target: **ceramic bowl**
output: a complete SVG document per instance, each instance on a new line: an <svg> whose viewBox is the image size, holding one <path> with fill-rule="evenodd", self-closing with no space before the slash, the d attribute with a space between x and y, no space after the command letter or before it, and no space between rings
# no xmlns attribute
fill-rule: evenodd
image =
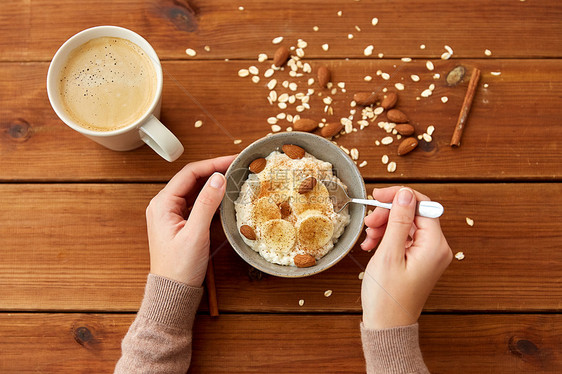
<svg viewBox="0 0 562 374"><path fill-rule="evenodd" d="M257 158L268 156L271 152L277 150L281 151L281 147L286 144L298 145L317 158L332 164L334 172L347 187L350 196L360 198L366 198L366 191L363 179L357 167L350 157L338 147L328 140L319 136L302 132L286 132L267 136L252 143L239 154L226 172L227 183L225 196L220 209L221 222L227 238L234 250L250 265L261 271L275 276L291 278L304 277L319 273L333 266L348 254L357 241L363 229L363 221L366 209L364 205L354 204L349 204L350 222L332 250L317 262L315 266L303 268L273 264L267 261L245 243L238 230L234 203L238 198L241 186L249 175L248 165Z"/></svg>

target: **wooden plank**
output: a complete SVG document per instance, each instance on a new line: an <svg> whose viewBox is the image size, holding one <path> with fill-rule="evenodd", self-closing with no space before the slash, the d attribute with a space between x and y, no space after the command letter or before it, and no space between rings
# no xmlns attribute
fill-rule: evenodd
<svg viewBox="0 0 562 374"><path fill-rule="evenodd" d="M144 210L150 199L162 186L136 184L20 185L0 185L0 280L0 310L136 311L141 299L148 266L148 256L144 217ZM454 260L434 290L426 305L426 311L562 311L562 290L560 286L562 253L559 249L562 236L562 205L555 204L562 192L562 184L411 184L416 188L444 204L447 212L441 220L443 229L454 252L463 251L467 257L462 261ZM221 311L244 312L360 312L360 283L358 276L371 256L357 248L336 266L316 276L300 279L285 279L268 276L250 270L225 241L220 224L216 219L211 229L219 307ZM466 225L465 216L475 220L474 228ZM330 298L323 297L326 289L334 291ZM303 307L298 306L298 299L306 299Z"/></svg>
<svg viewBox="0 0 562 374"><path fill-rule="evenodd" d="M483 72L482 85L478 90L460 149L453 149L448 146L466 89L466 82L456 87L447 87L444 77L459 61L436 61L436 70L442 77L435 81L425 67L425 60L406 63L394 60L377 61L353 60L349 61L323 61L333 69L335 82L346 82L347 92L333 95L335 115L331 118L324 113L323 97L315 96L310 101L312 109L302 114L315 119L339 120L348 116L353 93L362 90L380 90L404 79L406 90L400 93L399 107L408 115L420 134L432 123L436 128L432 141L404 158L395 157L398 140L388 146L374 146L375 141L388 135L375 124L386 118L384 114L364 130L340 137L338 141L342 146L359 149L359 162L364 160L369 162L361 171L364 177L371 180L560 180L562 174L561 151L557 140L562 138L562 109L557 101L562 94L562 61L556 60L462 61L466 67L479 66ZM187 151L176 163L167 163L146 147L130 152L112 152L71 130L58 119L49 105L44 87L47 63L0 64L0 158L2 162L0 181L166 181L188 161L239 152L251 142L266 135L271 129L265 120L283 111L268 104L266 98L268 91L263 81L258 85L238 77L237 70L249 66L248 62L166 62L162 120L180 138ZM380 161L382 154L388 154L399 164L396 173L389 173ZM436 86L433 96L419 101L415 98L433 82ZM374 74L379 68L392 74L391 80L385 81ZM302 91L308 88L306 75L298 80ZM410 74L420 74L422 81L415 83L410 80ZM286 71L275 75L280 81L289 78ZM376 78L370 84L362 79L368 73ZM204 121L202 128L194 128L193 123L200 119ZM285 113L297 114L292 105ZM241 145L233 145L233 139L242 139ZM491 76L491 71L500 71L502 76ZM283 120L278 123L285 128L290 124ZM445 105L440 100L445 95L449 100ZM312 62L315 69L319 62ZM392 64L399 64L395 71Z"/></svg>
<svg viewBox="0 0 562 374"><path fill-rule="evenodd" d="M195 323L193 355L191 373L230 373L234 372L255 373L271 372L280 373L357 373L365 370L359 331L359 315L323 315L307 316L285 315L222 315L215 319L205 316L198 316ZM562 343L562 315L422 315L420 322L420 343L425 362L432 373L460 372L465 373L559 373L562 369L562 358L559 347ZM119 314L0 314L0 371L21 373L50 372L64 373L111 372L120 355L120 342L135 316Z"/></svg>
<svg viewBox="0 0 562 374"><path fill-rule="evenodd" d="M307 53L312 57L362 57L365 45L375 44L375 57L380 51L389 57L438 57L444 52L443 45L453 46L455 57L484 57L484 49L492 49L494 57L562 57L562 39L558 31L562 26L562 8L557 0L535 2L474 0L460 9L448 0L438 0L428 3L422 0L411 1L407 0L378 2L322 1L288 0L278 4L265 0L244 2L245 11L237 10L240 4L225 0L203 1L175 1L171 0L151 1L104 0L94 3L80 3L70 0L43 1L9 0L3 2L0 17L0 28L4 31L0 37L0 59L6 61L50 60L57 48L70 36L88 27L110 24L131 28L147 38L163 59L178 59L187 58L184 51L188 46L199 51L197 58L256 58L257 54L264 51L272 55L274 47L270 42L274 37L283 36L290 43L295 43L298 38L308 41ZM370 24L373 17L379 17L379 23L375 28ZM330 49L326 52L321 49L322 43L329 43ZM212 48L210 52L203 51L206 44ZM428 47L422 50L418 47L423 43ZM317 32L313 32L313 25L321 29ZM350 33L355 37L351 40L347 39ZM338 18L337 11L342 11L342 16ZM361 33L354 28L360 26Z"/></svg>

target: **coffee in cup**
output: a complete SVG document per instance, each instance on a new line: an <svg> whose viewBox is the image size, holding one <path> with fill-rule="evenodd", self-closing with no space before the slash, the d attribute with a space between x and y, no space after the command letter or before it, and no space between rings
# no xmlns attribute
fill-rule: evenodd
<svg viewBox="0 0 562 374"><path fill-rule="evenodd" d="M149 58L140 47L128 40L116 37L99 37L86 42L71 52L61 72L59 92L64 109L72 120L82 127L94 131L112 131L129 125L135 122L147 112L154 98L157 84L155 71Z"/></svg>

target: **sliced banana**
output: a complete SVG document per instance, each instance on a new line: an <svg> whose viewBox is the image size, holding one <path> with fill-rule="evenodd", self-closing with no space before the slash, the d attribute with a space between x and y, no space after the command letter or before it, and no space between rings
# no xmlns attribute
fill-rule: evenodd
<svg viewBox="0 0 562 374"><path fill-rule="evenodd" d="M260 185L257 195L258 198L268 197L278 205L287 200L288 200L291 195L291 190L287 187L272 180L263 180Z"/></svg>
<svg viewBox="0 0 562 374"><path fill-rule="evenodd" d="M261 228L261 239L263 243L269 250L284 253L284 254L289 253L294 246L295 245L296 237L295 229L292 224L282 219L273 219L264 223Z"/></svg>
<svg viewBox="0 0 562 374"><path fill-rule="evenodd" d="M327 244L331 239L333 234L334 226L333 222L326 216L319 211L311 210L305 212L299 217L299 221L297 224L297 232L298 242L301 249L308 253L311 253Z"/></svg>
<svg viewBox="0 0 562 374"><path fill-rule="evenodd" d="M279 208L273 199L268 196L266 196L258 199L255 203L252 213L253 221L255 226L259 226L268 221L281 218L281 213Z"/></svg>
<svg viewBox="0 0 562 374"><path fill-rule="evenodd" d="M319 182L315 186L311 191L303 194L299 193L297 188L293 192L291 201L293 210L297 216L308 210L316 210L327 214L333 212L333 205L330 199L329 193L326 187L323 183Z"/></svg>

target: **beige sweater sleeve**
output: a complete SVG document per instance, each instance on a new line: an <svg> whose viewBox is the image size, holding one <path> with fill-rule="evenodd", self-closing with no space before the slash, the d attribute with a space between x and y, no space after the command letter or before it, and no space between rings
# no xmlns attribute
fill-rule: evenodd
<svg viewBox="0 0 562 374"><path fill-rule="evenodd" d="M191 359L192 337L192 327L196 312L204 289L191 287L185 284L149 273L142 303L137 315L122 343L122 355L115 368L115 373L186 373L189 367Z"/></svg>
<svg viewBox="0 0 562 374"><path fill-rule="evenodd" d="M387 374L425 374L430 373L425 365L419 346L418 327L417 323L412 325L385 329L368 329L361 322L361 334L367 369L367 373Z"/></svg>

